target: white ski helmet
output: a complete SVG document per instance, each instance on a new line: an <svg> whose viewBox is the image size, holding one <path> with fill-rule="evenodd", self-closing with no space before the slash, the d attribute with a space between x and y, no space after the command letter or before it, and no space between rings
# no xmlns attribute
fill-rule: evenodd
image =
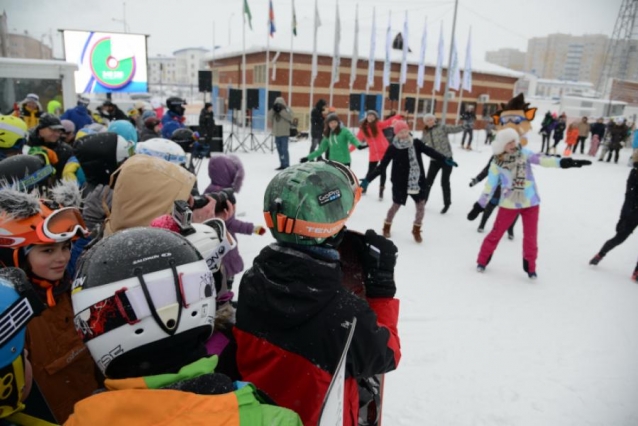
<svg viewBox="0 0 638 426"><path fill-rule="evenodd" d="M177 143L167 139L159 138L153 138L146 141L137 143L135 150L136 154L142 154L160 158L175 164L182 165L186 165L186 156L185 152Z"/></svg>
<svg viewBox="0 0 638 426"><path fill-rule="evenodd" d="M227 232L225 222L219 219L211 219L202 224L193 222L192 226L195 232L185 236L200 253L206 262L211 272L216 272L220 270L222 258L231 250L238 246L231 234Z"/></svg>
<svg viewBox="0 0 638 426"><path fill-rule="evenodd" d="M152 228L131 228L107 237L88 251L82 259L72 289L72 299L75 317L75 326L99 368L108 378L121 378L163 373L174 368L176 363L190 362L204 355L204 343L212 333L216 308L215 291L212 274L199 252L183 237L167 230Z"/></svg>

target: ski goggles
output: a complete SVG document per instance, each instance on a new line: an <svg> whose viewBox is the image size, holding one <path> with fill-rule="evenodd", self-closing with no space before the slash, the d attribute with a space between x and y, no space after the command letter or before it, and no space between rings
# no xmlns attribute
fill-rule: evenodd
<svg viewBox="0 0 638 426"><path fill-rule="evenodd" d="M49 240L53 242L64 242L78 235L84 236L88 236L89 232L79 210L73 207L66 207L52 212L38 227L36 231L40 237L44 237L43 241Z"/></svg>
<svg viewBox="0 0 638 426"><path fill-rule="evenodd" d="M517 125L525 121L528 121L527 117L516 115L501 115L499 119L500 124L502 125L509 124L509 123Z"/></svg>

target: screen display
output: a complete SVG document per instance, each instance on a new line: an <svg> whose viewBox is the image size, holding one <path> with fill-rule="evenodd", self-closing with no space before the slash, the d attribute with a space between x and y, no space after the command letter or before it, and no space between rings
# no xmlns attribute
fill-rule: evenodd
<svg viewBox="0 0 638 426"><path fill-rule="evenodd" d="M79 69L75 74L75 85L77 93L99 93L116 92L139 93L148 92L146 35L63 30L66 61L76 63Z"/></svg>

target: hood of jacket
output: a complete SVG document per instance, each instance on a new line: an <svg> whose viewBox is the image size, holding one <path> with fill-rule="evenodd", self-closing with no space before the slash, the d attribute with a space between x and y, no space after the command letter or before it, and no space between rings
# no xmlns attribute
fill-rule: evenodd
<svg viewBox="0 0 638 426"><path fill-rule="evenodd" d="M152 220L158 217L172 212L174 200L188 200L195 181L196 177L185 169L162 159L141 154L137 154L129 159L111 176L110 185L113 189L112 206L110 214L105 223L105 236L109 235L120 230L140 226L149 226Z"/></svg>
<svg viewBox="0 0 638 426"><path fill-rule="evenodd" d="M243 183L244 171L241 161L237 156L230 154L215 154L210 157L208 168L208 172L211 182L205 192L213 192L221 190L219 189L231 188L238 193L241 189Z"/></svg>
<svg viewBox="0 0 638 426"><path fill-rule="evenodd" d="M342 275L339 261L321 260L301 251L274 243L263 249L255 259L252 267L243 275L240 287L240 298L244 304L277 329L287 329L296 327L324 311L326 305L343 290L341 283Z"/></svg>
<svg viewBox="0 0 638 426"><path fill-rule="evenodd" d="M274 102L276 104L280 104L284 106L285 107L287 107L287 105L283 97L277 97Z"/></svg>

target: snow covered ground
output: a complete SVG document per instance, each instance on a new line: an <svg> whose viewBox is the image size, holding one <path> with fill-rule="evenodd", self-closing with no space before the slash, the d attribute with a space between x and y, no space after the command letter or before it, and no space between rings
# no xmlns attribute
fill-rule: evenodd
<svg viewBox="0 0 638 426"><path fill-rule="evenodd" d="M453 142L454 156L459 165L452 175L452 207L445 216L439 213L444 204L438 179L426 208L422 245L414 242L410 233L415 210L412 200L397 213L392 230L393 240L400 250L396 272L397 296L402 302L399 326L403 356L398 370L387 375L383 425L506 425L529 426L638 425L638 284L629 280L638 256L638 236L631 237L594 268L587 262L613 233L624 195L630 150L624 149L619 164L595 162L592 167L580 169L534 169L542 197L539 231L538 281L530 281L522 269L522 229L519 220L514 241L502 240L485 274L475 273L476 257L484 235L476 232L478 221L470 222L465 218L483 187L468 188L469 181L484 167L492 150L483 144L484 132L477 132L476 151L468 152L459 149L460 136ZM248 173L236 207L245 220L263 224L262 205L264 191L279 164L276 154L238 152ZM377 196L379 181L374 181L347 225L362 232L371 227L380 233L385 214L391 203L389 183L383 202ZM238 235L240 251L248 268L260 248L273 241L269 233L265 237ZM367 151L354 151L352 169L362 178L367 169ZM290 144L292 165L309 152L308 140ZM206 165L199 172L200 190L208 184ZM534 135L529 147L540 150L540 137Z"/></svg>

